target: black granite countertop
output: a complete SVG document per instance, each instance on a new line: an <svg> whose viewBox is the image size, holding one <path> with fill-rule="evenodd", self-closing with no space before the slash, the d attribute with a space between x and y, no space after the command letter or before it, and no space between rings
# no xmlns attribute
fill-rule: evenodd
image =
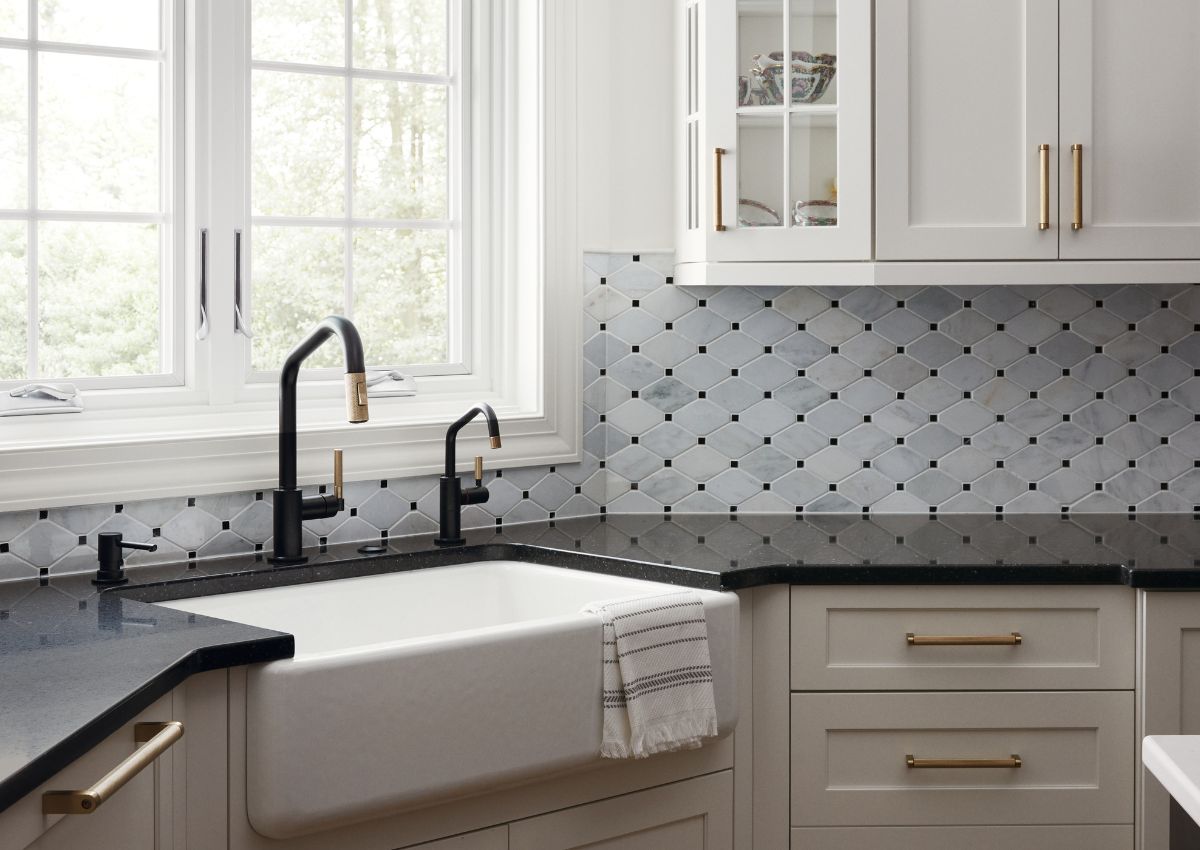
<svg viewBox="0 0 1200 850"><path fill-rule="evenodd" d="M154 601L484 560L517 559L712 589L736 589L765 584L1114 584L1163 589L1200 588L1200 519L1189 515L980 515L804 515L603 515L469 531L463 549L439 550L428 535L393 539L384 554L360 555L355 545L322 548L306 565L277 569L257 555L130 569L130 585L98 595L86 576L0 583L0 808L9 806L194 672L291 656L291 636L154 606Z"/></svg>

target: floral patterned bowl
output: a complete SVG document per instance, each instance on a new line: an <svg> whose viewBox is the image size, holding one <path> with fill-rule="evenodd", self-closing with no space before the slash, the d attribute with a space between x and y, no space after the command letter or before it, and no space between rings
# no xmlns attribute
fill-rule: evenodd
<svg viewBox="0 0 1200 850"><path fill-rule="evenodd" d="M822 54L814 55L806 51L792 51L791 100L793 104L815 103L823 96L836 72L836 56L832 54ZM756 65L761 62L762 71L765 76L772 76L774 90L782 91L783 61L783 52L777 51L769 54L765 59L761 56L755 57Z"/></svg>

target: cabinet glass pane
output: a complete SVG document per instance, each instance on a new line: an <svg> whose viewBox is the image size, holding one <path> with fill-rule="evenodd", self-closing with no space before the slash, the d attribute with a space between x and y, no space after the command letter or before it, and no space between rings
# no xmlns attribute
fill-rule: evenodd
<svg viewBox="0 0 1200 850"><path fill-rule="evenodd" d="M837 103L836 59L837 43L837 27L836 4L833 0L791 0L789 36L792 55L791 86L793 105L813 103L833 105Z"/></svg>
<svg viewBox="0 0 1200 850"><path fill-rule="evenodd" d="M790 164L789 173L792 222L795 226L836 226L837 212L837 127L835 115L818 115L793 113L790 120Z"/></svg>
<svg viewBox="0 0 1200 850"><path fill-rule="evenodd" d="M781 52L784 15L784 0L738 0L738 41L737 60L738 86L738 106L782 106L786 81Z"/></svg>
<svg viewBox="0 0 1200 850"><path fill-rule="evenodd" d="M782 114L770 115L738 115L738 225L744 227L778 226L783 224L785 206L783 172L785 143L784 138L785 119Z"/></svg>

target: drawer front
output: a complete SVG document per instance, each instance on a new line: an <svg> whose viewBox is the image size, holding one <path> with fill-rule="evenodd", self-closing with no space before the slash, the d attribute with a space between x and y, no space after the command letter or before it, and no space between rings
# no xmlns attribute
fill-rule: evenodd
<svg viewBox="0 0 1200 850"><path fill-rule="evenodd" d="M791 821L793 826L1039 824L1124 824L1133 822L1134 695L1130 692L978 692L950 693L793 694L791 698ZM1020 767L909 767L906 758L946 760L986 759L1004 762L1014 755L1020 758Z"/></svg>
<svg viewBox="0 0 1200 850"><path fill-rule="evenodd" d="M795 828L791 831L790 850L893 850L900 848L920 848L926 850L1015 850L1133 850L1133 826L1100 826L916 827L826 828Z"/></svg>
<svg viewBox="0 0 1200 850"><path fill-rule="evenodd" d="M1135 673L1135 594L1122 587L893 587L794 587L791 592L791 685L793 690L1080 690L1133 689ZM933 642L959 638L967 645L929 645ZM997 641L995 645L969 645L981 639Z"/></svg>
<svg viewBox="0 0 1200 850"><path fill-rule="evenodd" d="M136 775L91 814L44 815L42 809L43 793L50 790L72 790L89 788L135 751L134 727L137 722L159 722L173 719L173 695L169 693L36 789L0 813L0 850L65 850L77 848L92 850L149 850L171 846L170 828L172 759L184 750L182 741L158 757L155 762Z"/></svg>

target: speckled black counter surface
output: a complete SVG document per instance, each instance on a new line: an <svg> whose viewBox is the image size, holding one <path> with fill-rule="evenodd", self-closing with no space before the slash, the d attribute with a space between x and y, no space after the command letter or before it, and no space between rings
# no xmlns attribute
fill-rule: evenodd
<svg viewBox="0 0 1200 850"><path fill-rule="evenodd" d="M1114 584L1163 589L1200 588L1200 520L1190 515L984 515L806 516L706 515L607 515L470 531L466 548L446 550L433 547L431 535L394 539L383 555L363 556L351 544L313 552L309 565L275 569L261 555L130 569L131 585L99 595L84 575L0 584L0 810L13 803L194 672L291 656L291 636L153 606L154 601L484 560L515 559L713 589L736 589L765 584Z"/></svg>

